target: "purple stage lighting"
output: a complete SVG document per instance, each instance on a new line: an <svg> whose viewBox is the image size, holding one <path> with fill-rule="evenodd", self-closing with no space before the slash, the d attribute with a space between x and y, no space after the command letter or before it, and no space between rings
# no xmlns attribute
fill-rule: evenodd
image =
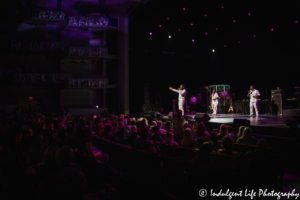
<svg viewBox="0 0 300 200"><path fill-rule="evenodd" d="M191 26L193 26L193 23L191 23Z"/></svg>
<svg viewBox="0 0 300 200"><path fill-rule="evenodd" d="M218 28L215 29L218 30Z"/></svg>
<svg viewBox="0 0 300 200"><path fill-rule="evenodd" d="M248 16L252 15L250 14L252 13L248 13Z"/></svg>
<svg viewBox="0 0 300 200"><path fill-rule="evenodd" d="M150 32L149 35L152 35L152 32Z"/></svg>
<svg viewBox="0 0 300 200"><path fill-rule="evenodd" d="M161 27L161 25L158 26Z"/></svg>
<svg viewBox="0 0 300 200"><path fill-rule="evenodd" d="M296 23L298 23L297 19L295 22Z"/></svg>
<svg viewBox="0 0 300 200"><path fill-rule="evenodd" d="M194 42L194 39L192 39L192 42Z"/></svg>
<svg viewBox="0 0 300 200"><path fill-rule="evenodd" d="M205 35L209 34L207 33L206 31Z"/></svg>
<svg viewBox="0 0 300 200"><path fill-rule="evenodd" d="M223 9L224 9L224 6L220 7Z"/></svg>
<svg viewBox="0 0 300 200"><path fill-rule="evenodd" d="M204 16L206 17L208 15L205 14Z"/></svg>
<svg viewBox="0 0 300 200"><path fill-rule="evenodd" d="M183 8L183 11L185 11L185 8Z"/></svg>
<svg viewBox="0 0 300 200"><path fill-rule="evenodd" d="M226 45L223 46L226 47Z"/></svg>
<svg viewBox="0 0 300 200"><path fill-rule="evenodd" d="M256 35L252 36L255 37L256 37Z"/></svg>
<svg viewBox="0 0 300 200"><path fill-rule="evenodd" d="M233 22L236 22L236 20L233 20Z"/></svg>
<svg viewBox="0 0 300 200"><path fill-rule="evenodd" d="M166 19L169 20L169 18Z"/></svg>
<svg viewBox="0 0 300 200"><path fill-rule="evenodd" d="M180 31L180 29L177 30Z"/></svg>
<svg viewBox="0 0 300 200"><path fill-rule="evenodd" d="M273 27L272 29L271 27L271 31L274 31Z"/></svg>
<svg viewBox="0 0 300 200"><path fill-rule="evenodd" d="M240 41L237 42L240 43Z"/></svg>

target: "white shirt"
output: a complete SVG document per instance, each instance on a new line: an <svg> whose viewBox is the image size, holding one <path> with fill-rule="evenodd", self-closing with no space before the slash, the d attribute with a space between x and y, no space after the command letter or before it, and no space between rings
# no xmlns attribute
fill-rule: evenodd
<svg viewBox="0 0 300 200"><path fill-rule="evenodd" d="M213 95L212 93L212 103L218 103L218 98L216 98L220 96L218 94L216 91Z"/></svg>
<svg viewBox="0 0 300 200"><path fill-rule="evenodd" d="M260 96L260 94L258 90L255 89L251 91L250 89L250 101L254 102L257 101L258 101L258 97L256 98L252 97L255 96Z"/></svg>
<svg viewBox="0 0 300 200"><path fill-rule="evenodd" d="M178 100L181 101L185 100L186 94L186 90L184 89L182 90L178 90L172 89L172 91L179 93Z"/></svg>

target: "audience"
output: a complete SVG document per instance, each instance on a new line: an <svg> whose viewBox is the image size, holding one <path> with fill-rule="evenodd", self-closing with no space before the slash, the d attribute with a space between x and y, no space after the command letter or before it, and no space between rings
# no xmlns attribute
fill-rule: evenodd
<svg viewBox="0 0 300 200"><path fill-rule="evenodd" d="M145 143L147 142L154 143L148 139L149 133L149 132L148 128L142 128L140 133L140 137L136 138L134 146L134 148L139 150L143 150L144 148Z"/></svg>
<svg viewBox="0 0 300 200"><path fill-rule="evenodd" d="M218 136L218 140L222 140L225 136L228 136L228 130L226 125L224 124L223 123L220 127L220 128Z"/></svg>
<svg viewBox="0 0 300 200"><path fill-rule="evenodd" d="M167 132L165 137L165 141L162 142L165 144L169 144L173 145L178 146L178 143L174 141L173 140L173 133L171 132Z"/></svg>
<svg viewBox="0 0 300 200"><path fill-rule="evenodd" d="M237 153L238 152L233 152L234 143L233 139L229 136L224 136L226 137L223 137L221 146L221 150L220 148L217 153L227 155L236 155Z"/></svg>
<svg viewBox="0 0 300 200"><path fill-rule="evenodd" d="M197 129L196 133L196 137L199 139L205 139L203 140L210 139L211 137L211 136L207 130L206 131L206 127L204 123L202 122L200 122Z"/></svg>
<svg viewBox="0 0 300 200"><path fill-rule="evenodd" d="M245 129L245 126L240 126L239 129L237 136L238 138L241 137L242 137L244 129Z"/></svg>
<svg viewBox="0 0 300 200"><path fill-rule="evenodd" d="M77 154L82 155L103 164L108 164L109 155L105 154L107 148L105 145L111 144L108 140L121 144L131 146L130 151L140 150L152 154L156 154L155 142L159 142L163 144L170 144L167 148L182 149L177 147L179 143L183 147L195 149L199 147L198 141L194 138L209 140L200 146L197 156L192 159L192 163L205 167L213 168L220 167L219 161L217 166L213 159L214 156L225 157L213 153L216 153L229 156L235 156L231 163L233 172L242 178L248 174L251 170L250 165L252 161L258 162L258 169L268 170L273 167L280 158L276 155L271 153L268 143L263 138L257 142L257 150L244 153L233 152L234 142L232 137L235 137L231 126L221 125L218 135L213 129L213 125L210 123L206 125L202 122L198 124L194 122L193 127L185 121L180 110L173 117L173 125L169 120L163 130L162 122L155 119L151 122L151 129L146 118L141 118L137 119L122 115L120 118L103 113L99 116L88 121L81 116L72 120L68 119L68 115L62 116L56 114L52 115L28 116L25 118L22 112L17 109L13 120L15 120L14 125L19 126L21 131L18 137L21 155L21 160L26 170L26 174L34 176L41 188L48 194L50 199L60 199L65 198L82 199L87 186L84 170L74 162ZM256 141L252 134L251 128L242 126L239 127L237 143L248 144L256 144ZM93 147L93 143L99 141L106 141L96 146L104 150L103 151ZM218 139L222 141L221 148L218 143ZM165 132L165 140L160 134ZM0 151L4 148L0 143ZM111 158L118 159L111 154ZM153 135L149 134L152 128ZM115 159L113 163L119 162ZM174 141L175 137L179 140ZM113 169L115 166L109 166ZM55 143L60 145L52 145ZM247 185L247 181L243 184Z"/></svg>
<svg viewBox="0 0 300 200"><path fill-rule="evenodd" d="M237 139L236 143L246 144L250 144L254 145L256 144L256 140L255 139L252 135L252 131L250 127L246 127L243 132L242 136Z"/></svg>
<svg viewBox="0 0 300 200"><path fill-rule="evenodd" d="M198 142L197 140L193 138L192 134L193 134L191 129L189 128L188 128L184 130L183 139L181 141L181 146L189 148L194 148L198 147Z"/></svg>
<svg viewBox="0 0 300 200"><path fill-rule="evenodd" d="M152 141L159 142L163 142L164 140L160 135L160 128L158 126L154 126L152 129L153 133L153 135L148 138Z"/></svg>
<svg viewBox="0 0 300 200"><path fill-rule="evenodd" d="M217 134L215 131L211 133L211 136L210 141L204 142L204 144L209 144L211 146L212 152L218 152L218 151L220 148L220 146L217 141L218 141Z"/></svg>

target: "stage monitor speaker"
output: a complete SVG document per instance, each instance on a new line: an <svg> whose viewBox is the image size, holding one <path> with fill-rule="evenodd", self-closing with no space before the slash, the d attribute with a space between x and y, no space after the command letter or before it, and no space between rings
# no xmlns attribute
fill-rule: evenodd
<svg viewBox="0 0 300 200"><path fill-rule="evenodd" d="M155 112L151 112L150 115L151 117L155 118L160 117L160 113L156 111Z"/></svg>
<svg viewBox="0 0 300 200"><path fill-rule="evenodd" d="M211 119L210 116L205 113L196 113L195 118L196 121L201 122L207 122Z"/></svg>
<svg viewBox="0 0 300 200"><path fill-rule="evenodd" d="M184 116L185 120L188 121L192 121L194 119L190 116Z"/></svg>
<svg viewBox="0 0 300 200"><path fill-rule="evenodd" d="M246 126L250 126L250 121L247 119L238 119L234 118L234 124L239 125Z"/></svg>
<svg viewBox="0 0 300 200"><path fill-rule="evenodd" d="M283 110L285 106L285 102L283 101L285 101L284 90L271 90L271 100L273 105L272 108L272 114L278 115L282 115L282 110Z"/></svg>

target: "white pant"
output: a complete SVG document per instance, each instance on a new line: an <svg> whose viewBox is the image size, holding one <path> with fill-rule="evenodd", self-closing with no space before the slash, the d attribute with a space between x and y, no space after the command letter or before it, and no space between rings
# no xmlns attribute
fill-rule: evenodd
<svg viewBox="0 0 300 200"><path fill-rule="evenodd" d="M257 107L258 101L250 101L250 106L249 104L250 108L250 115L253 115L253 106L255 109L256 115L259 115L258 106Z"/></svg>
<svg viewBox="0 0 300 200"><path fill-rule="evenodd" d="M213 114L217 114L217 109L218 103L212 103L211 106L213 110Z"/></svg>
<svg viewBox="0 0 300 200"><path fill-rule="evenodd" d="M178 106L179 110L183 111L182 112L182 116L184 116L184 109L185 101L183 100L179 100L178 102Z"/></svg>

